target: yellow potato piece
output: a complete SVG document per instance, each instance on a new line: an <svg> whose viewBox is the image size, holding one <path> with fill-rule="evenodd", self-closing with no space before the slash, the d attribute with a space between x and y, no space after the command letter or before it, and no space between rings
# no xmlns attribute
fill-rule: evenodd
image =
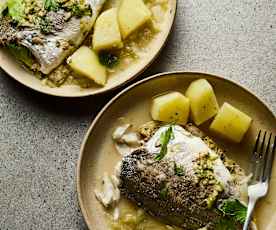
<svg viewBox="0 0 276 230"><path fill-rule="evenodd" d="M118 16L119 24L122 36L124 39L130 35L132 33L151 19L151 12L144 3L143 0L122 0L119 7L118 12Z"/></svg>
<svg viewBox="0 0 276 230"><path fill-rule="evenodd" d="M84 46L82 46L70 57L66 60L69 65L76 73L86 77L94 81L98 84L101 85L105 85L106 83L107 77L106 68L102 65L100 63L97 54L92 50L88 47Z"/></svg>
<svg viewBox="0 0 276 230"><path fill-rule="evenodd" d="M151 115L153 119L153 120L167 122L176 122L183 125L187 123L189 115L190 107L190 103L188 98L187 98L182 94L178 92L172 92L167 94L159 96L153 99L151 110Z"/></svg>
<svg viewBox="0 0 276 230"><path fill-rule="evenodd" d="M252 121L252 119L247 115L231 105L227 103L224 103L211 125L210 129L221 136L238 143L240 142L249 128Z"/></svg>
<svg viewBox="0 0 276 230"><path fill-rule="evenodd" d="M112 8L102 13L98 18L95 24L93 38L93 49L97 51L99 50L117 48L122 48L123 46L118 22L117 17L117 8Z"/></svg>
<svg viewBox="0 0 276 230"><path fill-rule="evenodd" d="M186 96L190 99L191 107L191 117L193 121L196 125L199 125L203 123L211 118L217 114L219 108L217 100L214 91L212 87L207 80L203 79L199 79L191 83L186 92Z"/></svg>

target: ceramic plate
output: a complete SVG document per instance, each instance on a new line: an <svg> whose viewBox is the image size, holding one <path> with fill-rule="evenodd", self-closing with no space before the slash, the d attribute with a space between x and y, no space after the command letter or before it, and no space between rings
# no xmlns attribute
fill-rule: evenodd
<svg viewBox="0 0 276 230"><path fill-rule="evenodd" d="M107 229L107 223L103 208L95 198L93 191L98 184L104 172L108 172L112 173L115 165L120 158L115 149L111 138L112 132L118 123L118 118L123 117L135 125L140 125L151 120L149 112L151 99L154 96L163 92L173 90L184 92L189 84L196 79L205 78L213 85L220 106L225 100L250 115L254 121L250 129L241 144L233 144L219 139L213 136L213 139L226 150L229 157L235 160L244 168L248 170L250 154L257 134L259 129L276 132L276 122L275 117L271 111L255 96L247 90L237 84L223 78L207 74L197 73L167 73L154 76L141 81L127 88L107 104L95 119L84 139L78 164L77 179L77 187L79 200L82 212L89 228L95 230L103 230ZM258 221L259 230L275 230L276 206L276 191L276 174L275 163L269 195L258 204L256 216ZM209 123L199 127L212 137L207 128Z"/></svg>
<svg viewBox="0 0 276 230"><path fill-rule="evenodd" d="M102 93L118 87L136 77L148 67L158 55L165 43L171 30L175 16L176 10L177 0L168 0L168 9L164 19L164 23L163 28L147 46L147 53L136 62L132 64L124 70L120 71L109 78L107 84L103 87L94 86L88 89L83 89L78 86L64 86L57 88L51 88L45 85L29 71L25 70L20 63L18 63L12 55L8 52L3 49L0 49L0 67L8 74L16 80L26 86L40 92L51 95L63 97L80 97Z"/></svg>

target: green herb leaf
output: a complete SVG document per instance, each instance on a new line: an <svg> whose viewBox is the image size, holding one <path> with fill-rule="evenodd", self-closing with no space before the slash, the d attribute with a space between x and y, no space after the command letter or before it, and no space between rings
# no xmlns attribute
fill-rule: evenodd
<svg viewBox="0 0 276 230"><path fill-rule="evenodd" d="M25 5L23 0L7 0L8 14L8 15L12 17L12 19L18 22L22 22L24 20L25 12Z"/></svg>
<svg viewBox="0 0 276 230"><path fill-rule="evenodd" d="M54 11L54 12L58 11L59 7L60 7L59 3L55 0L44 0L44 8L48 11Z"/></svg>
<svg viewBox="0 0 276 230"><path fill-rule="evenodd" d="M176 162L175 164L174 162L174 169L175 175L179 176L183 176L185 174L183 166L177 166Z"/></svg>
<svg viewBox="0 0 276 230"><path fill-rule="evenodd" d="M242 224L245 222L247 213L247 208L239 201L235 199L227 199L229 200L225 200L219 207L219 209L223 214L227 216L231 216L234 220L241 223Z"/></svg>
<svg viewBox="0 0 276 230"><path fill-rule="evenodd" d="M160 138L161 148L160 153L154 158L159 161L163 159L167 153L167 146L169 142L173 137L173 128L171 125L165 132L161 133Z"/></svg>
<svg viewBox="0 0 276 230"><path fill-rule="evenodd" d="M119 61L119 57L114 54L111 53L106 51L103 51L99 53L99 60L101 64L109 68L112 68L116 66L117 64L118 66Z"/></svg>

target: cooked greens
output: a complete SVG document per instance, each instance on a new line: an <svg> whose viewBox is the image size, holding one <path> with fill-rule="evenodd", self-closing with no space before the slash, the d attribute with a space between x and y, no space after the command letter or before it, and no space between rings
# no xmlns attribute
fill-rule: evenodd
<svg viewBox="0 0 276 230"><path fill-rule="evenodd" d="M104 51L103 51L99 53L99 59L101 64L109 68L114 68L117 64L118 66L119 61L119 57L116 55L110 52Z"/></svg>

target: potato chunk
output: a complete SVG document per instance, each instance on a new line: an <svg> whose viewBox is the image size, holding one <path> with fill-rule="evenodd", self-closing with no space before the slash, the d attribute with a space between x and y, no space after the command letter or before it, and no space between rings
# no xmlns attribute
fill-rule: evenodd
<svg viewBox="0 0 276 230"><path fill-rule="evenodd" d="M151 16L151 12L144 3L143 0L122 0L118 10L118 16L119 24L122 35L124 39L130 35L133 32L150 20Z"/></svg>
<svg viewBox="0 0 276 230"><path fill-rule="evenodd" d="M69 65L76 73L89 78L89 79L94 80L97 84L101 85L105 85L107 77L106 70L106 68L102 65L100 63L97 55L94 51L89 48L85 46L81 46L71 57L68 58L67 62Z"/></svg>
<svg viewBox="0 0 276 230"><path fill-rule="evenodd" d="M191 115L193 122L197 125L199 125L213 117L213 116L217 114L219 108L216 97L214 91L212 87L207 80L203 79L199 79L191 83L186 92L186 96L190 99L191 107Z"/></svg>
<svg viewBox="0 0 276 230"><path fill-rule="evenodd" d="M252 120L249 116L239 110L231 105L227 103L224 103L211 125L210 128L211 130L220 135L235 142L239 143L242 139L249 128Z"/></svg>
<svg viewBox="0 0 276 230"><path fill-rule="evenodd" d="M167 94L159 96L153 99L153 101L151 109L151 115L153 119L153 120L167 122L176 122L180 124L186 124L188 119L190 108L190 103L188 98L187 98L182 94L178 92L172 92Z"/></svg>
<svg viewBox="0 0 276 230"><path fill-rule="evenodd" d="M98 18L95 24L93 38L93 49L98 51L99 50L117 48L121 48L123 45L121 38L121 36L118 22L117 17L117 8L112 8L102 13Z"/></svg>

